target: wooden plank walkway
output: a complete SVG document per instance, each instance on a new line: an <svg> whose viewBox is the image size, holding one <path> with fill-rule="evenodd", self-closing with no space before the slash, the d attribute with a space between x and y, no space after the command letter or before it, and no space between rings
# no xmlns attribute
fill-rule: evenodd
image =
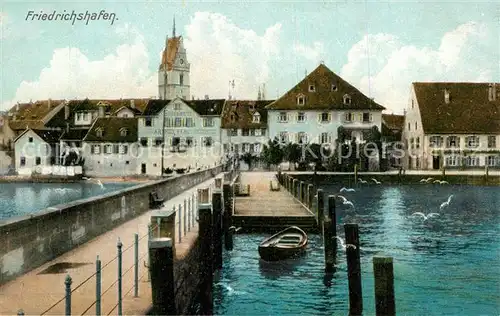
<svg viewBox="0 0 500 316"><path fill-rule="evenodd" d="M234 224L242 227L245 231L250 230L254 231L259 230L274 230L288 226L296 225L307 230L311 230L316 228L315 216L301 203L282 187L280 191L270 191L270 181L277 182L274 172L242 172L240 176L240 182L243 188L250 184L250 196L235 198L235 206L233 218Z"/></svg>

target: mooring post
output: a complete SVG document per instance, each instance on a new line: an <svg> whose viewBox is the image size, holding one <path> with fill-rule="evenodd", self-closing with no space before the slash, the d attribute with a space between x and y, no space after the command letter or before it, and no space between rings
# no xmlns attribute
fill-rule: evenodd
<svg viewBox="0 0 500 316"><path fill-rule="evenodd" d="M174 277L174 261L173 242L172 238L155 238L149 241L148 247L149 249L149 257L151 276L152 299L153 307L153 315L176 315Z"/></svg>
<svg viewBox="0 0 500 316"><path fill-rule="evenodd" d="M314 195L313 192L313 186L312 184L308 184L307 187L307 201L309 209L310 210L312 210L313 204Z"/></svg>
<svg viewBox="0 0 500 316"><path fill-rule="evenodd" d="M302 204L304 201L304 195L305 185L304 181L300 181L299 184L299 200Z"/></svg>
<svg viewBox="0 0 500 316"><path fill-rule="evenodd" d="M345 234L346 253L348 269L349 304L350 315L362 315L363 306L362 297L361 269L360 262L359 239L358 224L344 224Z"/></svg>
<svg viewBox="0 0 500 316"><path fill-rule="evenodd" d="M198 209L199 225L200 251L201 267L200 271L201 289L201 293L202 293L200 302L201 312L200 310L201 315L213 315L213 281L212 238L213 225L212 224L212 206L209 201L209 193L208 189L198 189Z"/></svg>
<svg viewBox="0 0 500 316"><path fill-rule="evenodd" d="M134 297L138 297L139 274L139 237L137 233L134 236Z"/></svg>
<svg viewBox="0 0 500 316"><path fill-rule="evenodd" d="M176 222L175 224L176 216L175 207L170 211L156 210L152 212L151 217L151 223L157 223L159 233L155 238L171 238L173 244L172 246L174 250L175 255L175 242ZM151 235L150 239L154 238Z"/></svg>
<svg viewBox="0 0 500 316"><path fill-rule="evenodd" d="M354 166L354 180L355 186L358 182L358 166L357 162Z"/></svg>
<svg viewBox="0 0 500 316"><path fill-rule="evenodd" d="M287 173L285 181L286 185L286 187L287 191L291 192L291 179L289 175Z"/></svg>
<svg viewBox="0 0 500 316"><path fill-rule="evenodd" d="M395 307L394 285L393 262L393 257L373 257L374 284L375 294L376 316L392 316L396 314Z"/></svg>
<svg viewBox="0 0 500 316"><path fill-rule="evenodd" d="M222 269L222 254L223 250L222 231L222 213L223 209L222 200L222 190L216 187L212 195L213 217L213 226L214 264L214 269Z"/></svg>
<svg viewBox="0 0 500 316"><path fill-rule="evenodd" d="M187 204L186 199L184 199L183 207L184 213L183 211L184 223L184 237L187 233L187 219L188 215Z"/></svg>
<svg viewBox="0 0 500 316"><path fill-rule="evenodd" d="M334 265L336 261L337 247L337 241L336 236L337 238L336 225L337 225L336 218L336 198L333 194L328 197L328 216L330 219L332 223L331 224L331 234L333 242L333 259Z"/></svg>
<svg viewBox="0 0 500 316"><path fill-rule="evenodd" d="M101 261L97 255L96 264L96 293L95 291L96 297L96 308L95 310L96 316L100 316L101 314Z"/></svg>
<svg viewBox="0 0 500 316"><path fill-rule="evenodd" d="M318 189L317 192L317 224L320 229L324 220L324 193L322 189Z"/></svg>
<svg viewBox="0 0 500 316"><path fill-rule="evenodd" d="M66 316L70 316L71 314L71 289L72 279L69 274L66 276L65 283L65 295L66 293L65 300L65 314Z"/></svg>
<svg viewBox="0 0 500 316"><path fill-rule="evenodd" d="M295 198L299 197L298 196L297 191L298 193L298 179L293 179L293 193L292 193Z"/></svg>
<svg viewBox="0 0 500 316"><path fill-rule="evenodd" d="M224 184L223 189L223 198L224 202L223 219L224 241L226 251L227 250L233 250L233 230L229 228L232 226L232 189L230 184Z"/></svg>
<svg viewBox="0 0 500 316"><path fill-rule="evenodd" d="M324 219L322 227L323 240L325 265L325 273L334 273L334 244L336 243L335 236L332 235L333 230L332 227L333 223L331 219L327 217Z"/></svg>
<svg viewBox="0 0 500 316"><path fill-rule="evenodd" d="M118 249L118 256L117 260L118 264L118 286L117 284L118 290L118 315L122 316L122 245L123 245L120 239L118 239L117 247Z"/></svg>

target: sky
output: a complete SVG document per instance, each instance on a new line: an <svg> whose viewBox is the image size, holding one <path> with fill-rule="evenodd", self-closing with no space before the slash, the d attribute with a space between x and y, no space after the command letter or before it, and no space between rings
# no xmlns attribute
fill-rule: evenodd
<svg viewBox="0 0 500 316"><path fill-rule="evenodd" d="M259 85L266 84L266 99L275 99L289 90L322 62L334 72L386 108L386 113L402 113L408 102L411 83L419 81L478 82L500 82L500 5L496 2L442 1L438 2L422 1L242 1L75 1L0 1L0 110L10 109L15 103L47 99L158 97L157 72L166 36L172 36L173 18L176 22L176 35L182 35L191 67L191 94L196 97L227 98L230 80L235 80L233 96L239 99L256 99ZM106 19L83 21L37 20L33 13L70 13L79 14L103 12L110 15Z"/></svg>

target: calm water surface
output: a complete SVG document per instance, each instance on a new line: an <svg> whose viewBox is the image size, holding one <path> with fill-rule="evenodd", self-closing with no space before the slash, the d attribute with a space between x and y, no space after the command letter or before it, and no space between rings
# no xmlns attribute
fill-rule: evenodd
<svg viewBox="0 0 500 316"><path fill-rule="evenodd" d="M374 299L372 257L376 255L385 255L394 257L396 307L398 315L500 315L500 187L491 187L418 185L414 186L375 186L361 187L352 193L342 193L355 204L355 213L347 210L337 202L338 234L344 237L342 222L359 222L364 310L364 315L374 315ZM234 251L224 254L224 269L214 289L215 313L229 315L348 315L348 289L345 250L338 253L337 269L329 286L324 280L322 239L317 235L311 235L307 255L301 259L273 264L265 264L260 261L257 249L258 245L265 235L236 235ZM413 212L438 212L441 216L424 221L419 217L412 217ZM454 194L449 207L441 211L438 206ZM326 194L337 193L340 186L324 187Z"/></svg>
<svg viewBox="0 0 500 316"><path fill-rule="evenodd" d="M0 183L0 220L23 215L33 214L40 210L56 205L94 196L100 195L135 185L135 183L114 183L104 184L104 188L97 184L90 183Z"/></svg>

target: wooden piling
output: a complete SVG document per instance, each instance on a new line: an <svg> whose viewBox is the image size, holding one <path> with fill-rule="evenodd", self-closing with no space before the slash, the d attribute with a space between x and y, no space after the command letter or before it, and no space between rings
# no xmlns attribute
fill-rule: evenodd
<svg viewBox="0 0 500 316"><path fill-rule="evenodd" d="M157 238L172 238L172 245L174 256L176 252L175 237L175 224L176 212L171 210L166 211L156 210L152 212L150 219L151 223L151 227L157 226L152 235Z"/></svg>
<svg viewBox="0 0 500 316"><path fill-rule="evenodd" d="M336 229L337 224L336 219L336 197L333 195L329 195L328 200L328 216L330 219L332 223L331 224L331 230L332 230L331 234L333 239L334 239L333 248L333 260L334 264L336 262L337 246L337 242L336 238L337 234Z"/></svg>
<svg viewBox="0 0 500 316"><path fill-rule="evenodd" d="M323 222L322 228L323 240L324 251L325 267L325 273L333 273L334 271L335 258L334 245L336 245L336 240L334 235L332 234L333 232L332 225L334 224L330 218L326 218Z"/></svg>
<svg viewBox="0 0 500 316"><path fill-rule="evenodd" d="M316 209L317 219L317 224L320 229L324 220L324 193L322 189L318 189L317 192L317 205Z"/></svg>
<svg viewBox="0 0 500 316"><path fill-rule="evenodd" d="M212 195L212 205L213 209L212 213L213 219L212 217L213 227L212 233L213 241L214 268L215 269L222 269L222 247L223 249L222 240L222 194L221 190L216 190Z"/></svg>
<svg viewBox="0 0 500 316"><path fill-rule="evenodd" d="M307 189L307 203L310 210L312 210L313 204L314 195L313 192L313 186L312 184L308 184Z"/></svg>
<svg viewBox="0 0 500 316"><path fill-rule="evenodd" d="M153 315L176 315L174 276L174 263L173 242L172 238L154 238L149 241L149 267L151 275L152 300L153 306Z"/></svg>
<svg viewBox="0 0 500 316"><path fill-rule="evenodd" d="M305 188L305 183L304 181L300 181L299 188L299 201L302 203L306 202L305 201L305 192L306 186Z"/></svg>
<svg viewBox="0 0 500 316"><path fill-rule="evenodd" d="M212 232L213 228L212 221L212 205L208 201L208 189L199 189L198 194L198 206L199 228L200 252L200 257L199 261L200 267L200 278L201 282L200 289L200 315L213 315L213 271ZM205 192L204 190L207 192L200 194L200 191Z"/></svg>
<svg viewBox="0 0 500 316"><path fill-rule="evenodd" d="M297 197L298 181L298 179L293 179L292 191L292 195L295 197Z"/></svg>
<svg viewBox="0 0 500 316"><path fill-rule="evenodd" d="M357 224L344 224L345 234L345 243L347 245L346 251L348 276L349 298L349 315L362 315L363 306L362 297L361 268L360 263L359 240L359 232ZM354 245L353 247L348 245Z"/></svg>
<svg viewBox="0 0 500 316"><path fill-rule="evenodd" d="M356 163L354 166L354 183L357 184L358 182L358 166Z"/></svg>
<svg viewBox="0 0 500 316"><path fill-rule="evenodd" d="M224 242L226 250L233 250L233 230L229 228L232 226L232 211L233 213L232 207L233 201L231 184L227 183L229 184L224 184L223 189L223 199L224 203L223 218L223 222Z"/></svg>
<svg viewBox="0 0 500 316"><path fill-rule="evenodd" d="M394 284L393 265L393 257L373 257L373 263L375 296L376 314L378 316L392 316L396 314L395 309Z"/></svg>

